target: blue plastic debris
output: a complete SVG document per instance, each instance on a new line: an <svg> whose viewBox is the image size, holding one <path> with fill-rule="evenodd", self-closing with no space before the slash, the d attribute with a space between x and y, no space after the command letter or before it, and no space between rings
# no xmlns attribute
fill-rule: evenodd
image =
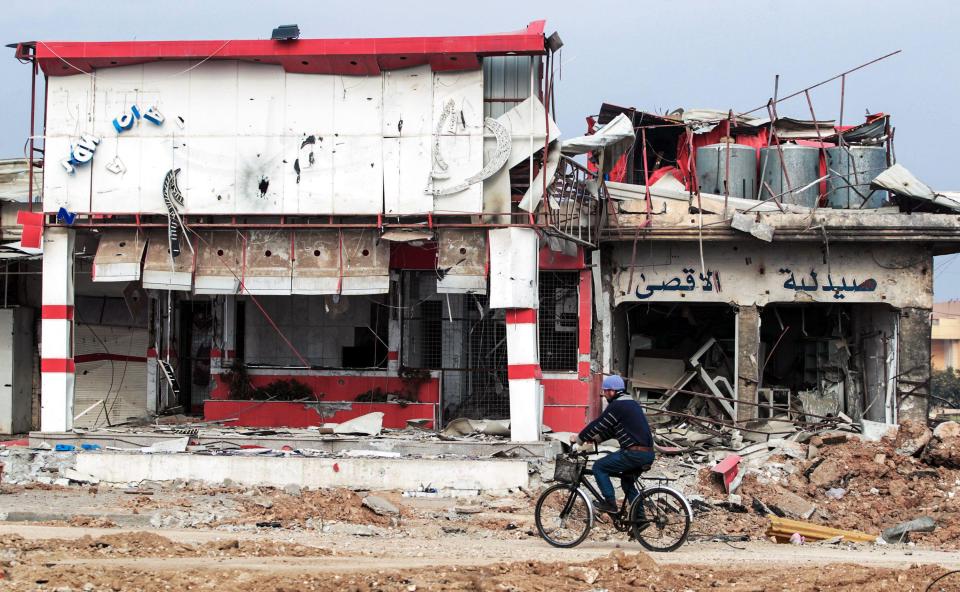
<svg viewBox="0 0 960 592"><path fill-rule="evenodd" d="M75 446L67 444L57 444L55 447L55 451L72 451L76 450Z"/></svg>
<svg viewBox="0 0 960 592"><path fill-rule="evenodd" d="M93 450L98 450L102 448L99 444L83 443L82 445L81 443L81 448L88 451Z"/></svg>

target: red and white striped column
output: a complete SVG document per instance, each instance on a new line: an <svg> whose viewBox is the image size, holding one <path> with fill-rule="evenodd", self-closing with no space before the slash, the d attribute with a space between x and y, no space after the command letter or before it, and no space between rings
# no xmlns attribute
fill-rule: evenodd
<svg viewBox="0 0 960 592"><path fill-rule="evenodd" d="M75 377L75 366L73 356L74 286L73 268L74 232L65 228L53 227L46 229L43 236L42 296L41 321L41 400L40 427L42 432L62 432L73 429Z"/></svg>
<svg viewBox="0 0 960 592"><path fill-rule="evenodd" d="M540 439L543 404L540 380L542 376L539 360L537 317L537 309L507 309L506 314L506 329L510 410L511 440L516 441L535 441Z"/></svg>

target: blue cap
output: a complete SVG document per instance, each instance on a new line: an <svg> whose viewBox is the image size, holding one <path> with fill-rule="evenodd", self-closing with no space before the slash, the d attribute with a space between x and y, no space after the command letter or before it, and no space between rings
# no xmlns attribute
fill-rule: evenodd
<svg viewBox="0 0 960 592"><path fill-rule="evenodd" d="M623 379L618 375L612 375L604 378L602 384L602 390L625 390L625 384Z"/></svg>

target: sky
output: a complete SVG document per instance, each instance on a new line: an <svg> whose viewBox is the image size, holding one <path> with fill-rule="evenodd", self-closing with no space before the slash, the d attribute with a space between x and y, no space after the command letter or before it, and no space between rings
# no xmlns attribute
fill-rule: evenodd
<svg viewBox="0 0 960 592"><path fill-rule="evenodd" d="M942 190L960 190L960 167L956 166L960 120L954 105L960 95L958 27L960 23L960 4L954 0L914 2L877 0L691 0L653 1L554 0L548 3L493 0L478 2L275 0L259 2L236 0L198 0L162 3L133 0L98 0L84 4L55 0L7 3L0 18L1 44L32 40L110 40L249 39L268 38L274 25L297 23L304 38L463 35L518 30L534 19L547 19L547 34L558 30L564 42L556 89L559 127L567 138L584 132L584 117L597 112L602 101L661 113L679 107L706 107L744 111L763 105L773 94L774 76L780 74L780 97L831 77L843 71L900 48L901 53L846 77L844 123L861 122L866 111L892 113L897 160L930 186ZM14 59L12 49L1 48L9 53L0 64L0 159L21 156L29 132L30 68ZM946 255L935 262L935 300L960 299L960 255ZM838 80L810 92L818 119L839 117L840 86ZM803 95L778 106L779 115L810 118Z"/></svg>

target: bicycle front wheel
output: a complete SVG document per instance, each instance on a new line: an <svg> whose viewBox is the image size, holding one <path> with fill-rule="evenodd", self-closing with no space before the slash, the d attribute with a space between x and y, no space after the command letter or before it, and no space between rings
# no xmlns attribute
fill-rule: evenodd
<svg viewBox="0 0 960 592"><path fill-rule="evenodd" d="M564 548L574 547L582 542L587 536L592 524L592 516L589 503L583 492L571 484L556 484L545 490L541 495L537 503L535 513L535 520L539 535L552 546Z"/></svg>
<svg viewBox="0 0 960 592"><path fill-rule="evenodd" d="M688 535L692 517L682 496L672 489L661 487L653 487L642 492L631 505L629 517L633 536L646 549L656 552L668 552L679 548L685 541Z"/></svg>

